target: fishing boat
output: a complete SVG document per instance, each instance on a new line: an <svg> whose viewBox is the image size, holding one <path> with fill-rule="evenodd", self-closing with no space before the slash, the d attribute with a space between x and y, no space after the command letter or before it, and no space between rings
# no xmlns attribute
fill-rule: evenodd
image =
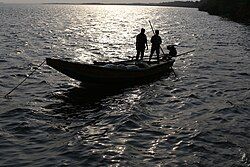
<svg viewBox="0 0 250 167"><path fill-rule="evenodd" d="M73 79L80 81L85 84L92 85L90 84L101 85L121 85L119 86L126 85L142 83L154 80L169 73L173 71L172 67L174 63L174 59L162 61L159 63L156 61L149 62L145 61L139 61L131 60L115 62L94 62L91 64L85 64L58 59L46 58L46 62L49 66Z"/></svg>

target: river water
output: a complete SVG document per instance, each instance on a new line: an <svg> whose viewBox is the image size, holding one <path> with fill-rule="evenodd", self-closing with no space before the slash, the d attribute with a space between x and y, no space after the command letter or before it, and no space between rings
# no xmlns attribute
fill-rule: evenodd
<svg viewBox="0 0 250 167"><path fill-rule="evenodd" d="M0 166L170 166L177 166L200 167L207 166L250 167L250 162L250 61L249 54L250 48L249 27L193 9L179 8L131 6L96 6L52 5L1 5L0 10L0 109ZM149 39L152 35L148 20L158 29L163 40L163 49L169 44L177 44L179 53L194 49L195 52L177 58L173 68L178 76L171 75L154 82L117 91L107 91L85 90L80 87L78 82L67 77L44 64L27 80L7 98L2 97L19 83L47 57L57 58L81 62L90 63L94 61L117 61L135 55L135 37L143 26Z"/></svg>

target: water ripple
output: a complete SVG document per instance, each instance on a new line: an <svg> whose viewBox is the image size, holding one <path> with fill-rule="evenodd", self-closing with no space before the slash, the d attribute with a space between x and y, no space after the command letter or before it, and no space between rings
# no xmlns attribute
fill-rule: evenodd
<svg viewBox="0 0 250 167"><path fill-rule="evenodd" d="M152 35L148 20L152 22L155 29L159 29L163 42L163 50L169 44L178 44L177 50L182 53L190 49L196 49L193 53L177 57L174 67L177 76L164 77L158 81L144 85L124 89L104 88L85 89L83 84L66 77L45 65L37 69L33 75L7 98L0 98L1 109L0 114L0 163L4 166L56 166L103 166L219 166L249 166L249 133L249 98L249 38L249 28L193 9L179 8L131 6L65 5L13 5L0 5L0 49L0 93L1 97L9 91L23 79L47 57L59 58L65 60L88 63L95 61L117 61L123 59L127 59L135 54L135 37L143 26L146 30L146 34L149 40ZM145 55L150 55L148 49Z"/></svg>

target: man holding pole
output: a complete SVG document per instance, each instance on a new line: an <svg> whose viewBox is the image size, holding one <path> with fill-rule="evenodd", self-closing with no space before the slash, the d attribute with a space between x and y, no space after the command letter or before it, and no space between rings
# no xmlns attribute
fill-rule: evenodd
<svg viewBox="0 0 250 167"><path fill-rule="evenodd" d="M151 41L152 44L151 51L149 59L150 62L153 55L155 51L157 55L157 61L159 64L160 57L159 59L160 51L160 46L162 42L162 40L160 36L159 35L159 30L155 30L154 36L152 36Z"/></svg>

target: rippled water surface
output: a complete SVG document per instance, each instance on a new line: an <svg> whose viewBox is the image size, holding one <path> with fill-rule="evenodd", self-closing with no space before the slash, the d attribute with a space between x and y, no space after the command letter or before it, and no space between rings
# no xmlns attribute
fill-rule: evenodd
<svg viewBox="0 0 250 167"><path fill-rule="evenodd" d="M0 166L134 166L189 166L193 167L214 166L245 166L250 167L250 103L249 36L249 27L242 25L193 9L158 7L113 6L90 6L18 5L1 5L0 10L0 108ZM146 30L146 34L149 39L152 34L148 21L152 21L154 27L160 30L164 49L169 44L177 43L179 53L195 48L195 52L177 58L173 68L179 77L169 76L155 82L122 90L100 90L82 89L77 81L71 79L57 72L46 65L41 66L28 80L12 93L8 99L2 97L21 81L47 57L51 57L90 63L94 61L117 61L135 55L135 36L143 26Z"/></svg>

